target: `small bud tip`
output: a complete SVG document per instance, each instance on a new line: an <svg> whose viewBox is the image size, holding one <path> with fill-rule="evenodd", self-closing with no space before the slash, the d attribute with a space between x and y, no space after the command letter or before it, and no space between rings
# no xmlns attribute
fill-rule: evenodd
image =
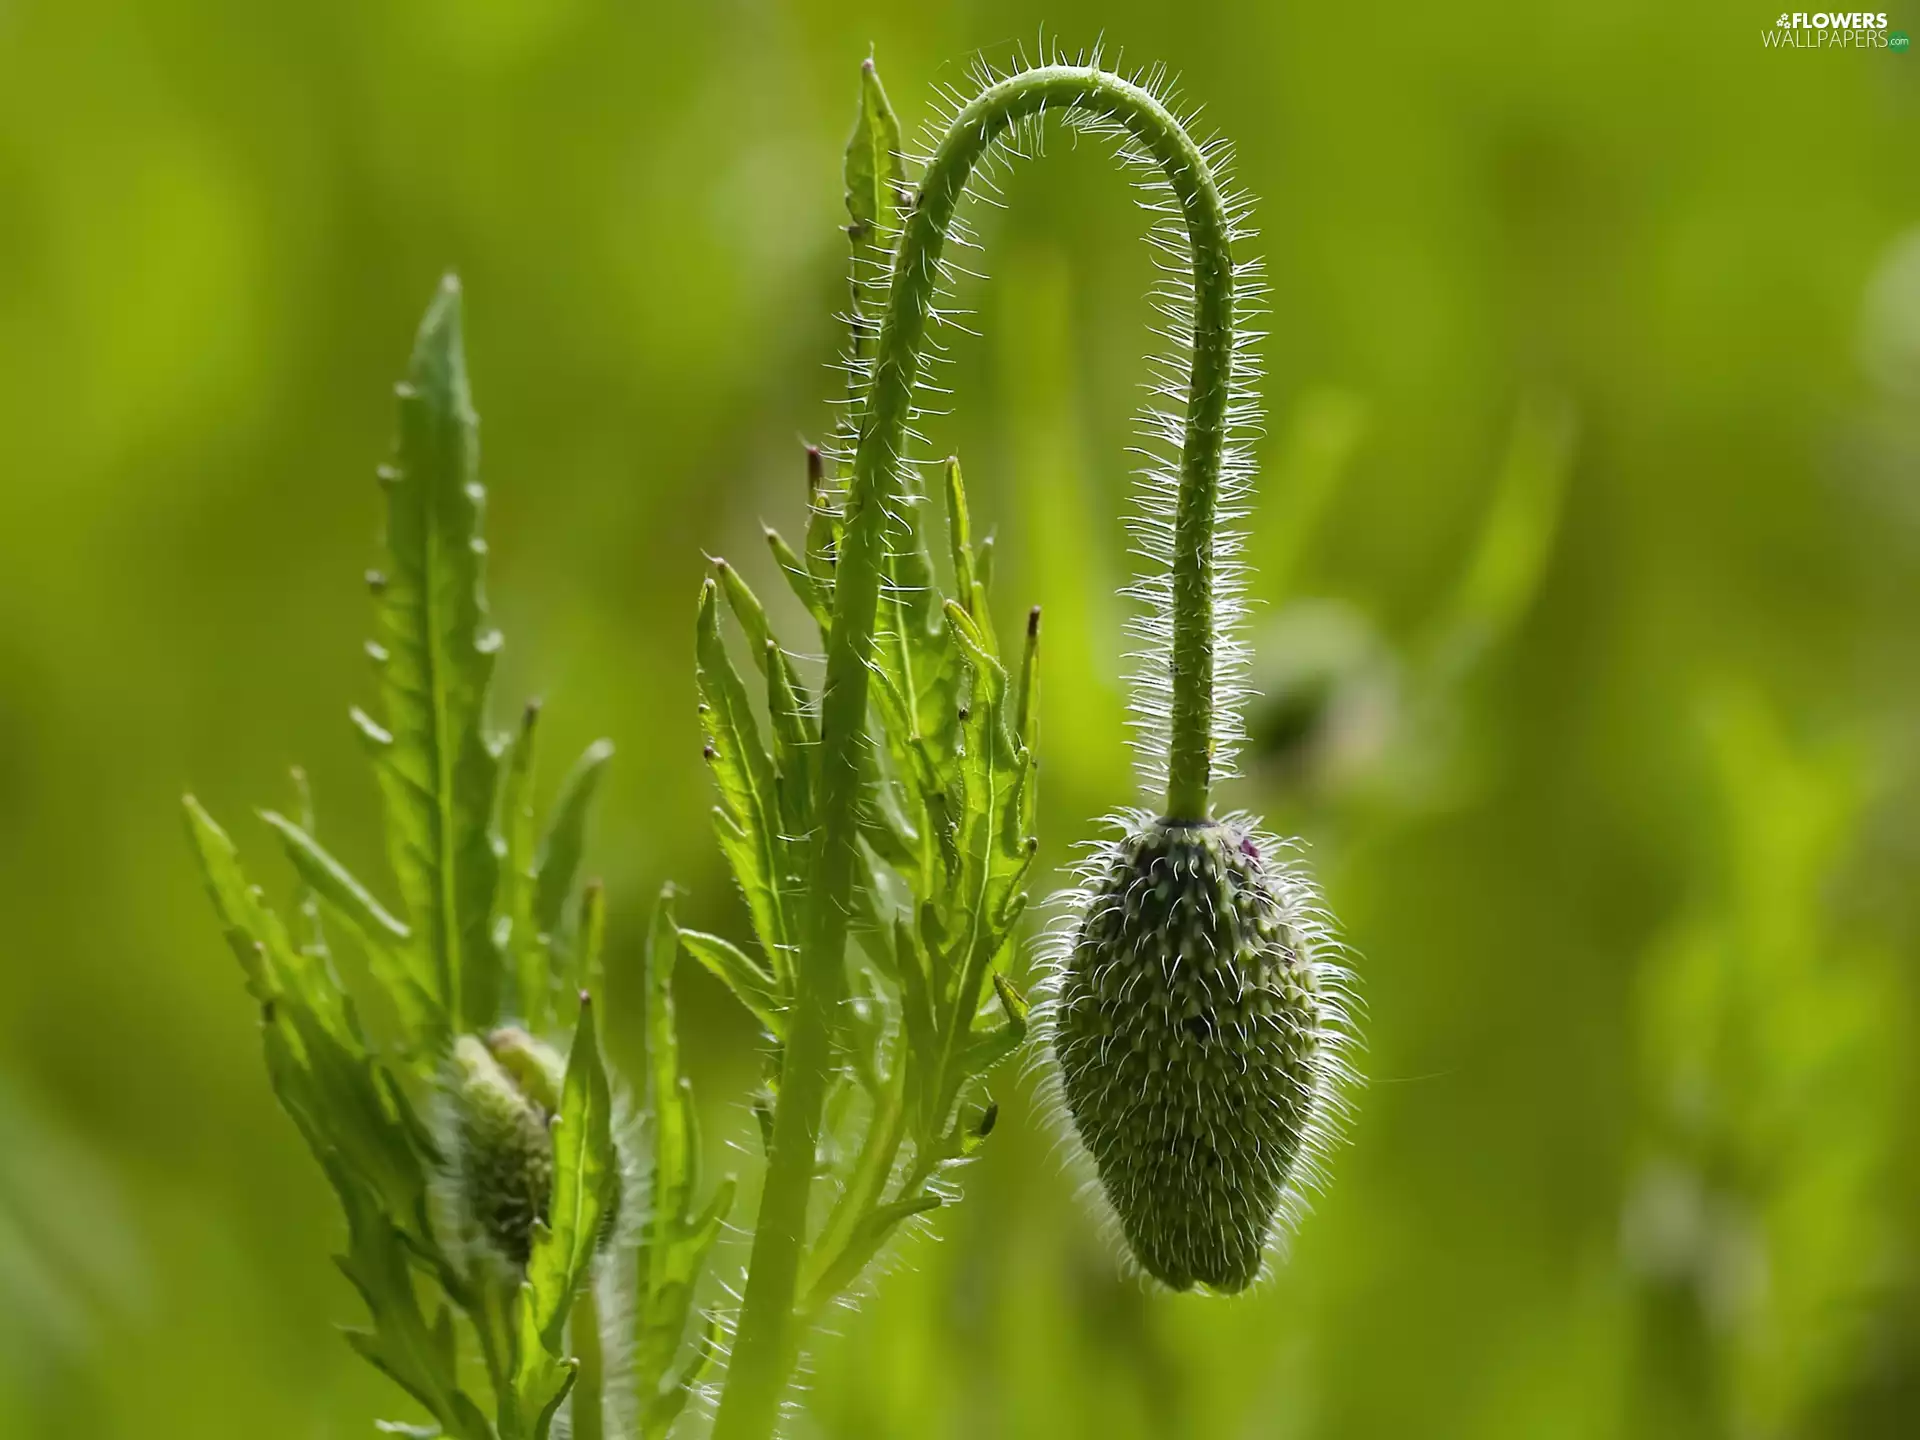
<svg viewBox="0 0 1920 1440"><path fill-rule="evenodd" d="M1036 638L1040 630L1041 608L1036 605L1030 609L1027 626L1027 633L1030 638Z"/></svg>

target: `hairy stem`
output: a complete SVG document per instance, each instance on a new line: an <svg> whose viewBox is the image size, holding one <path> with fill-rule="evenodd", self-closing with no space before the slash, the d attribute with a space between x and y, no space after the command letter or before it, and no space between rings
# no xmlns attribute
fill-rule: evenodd
<svg viewBox="0 0 1920 1440"><path fill-rule="evenodd" d="M1100 69L1050 65L1013 75L987 88L955 117L920 181L902 227L847 499L821 717L821 822L815 838L811 920L796 975L769 1161L738 1332L714 1433L715 1440L763 1440L772 1435L801 1344L795 1285L806 1246L807 1213L832 1054L831 1025L846 992L845 950L854 866L860 771L887 513L901 494L904 440L925 353L942 252L967 181L989 147L1016 123L1049 110L1074 111L1119 125L1159 167L1181 208L1191 244L1195 291L1194 336L1174 545L1171 743L1167 811L1175 819L1205 819L1211 775L1213 688L1213 529L1226 436L1232 358L1234 274L1227 212L1210 165L1175 117L1147 90Z"/></svg>

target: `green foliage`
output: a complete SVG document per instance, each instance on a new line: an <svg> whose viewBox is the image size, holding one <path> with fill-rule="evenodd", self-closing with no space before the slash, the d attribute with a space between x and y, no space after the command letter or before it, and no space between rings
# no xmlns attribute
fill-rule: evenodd
<svg viewBox="0 0 1920 1440"><path fill-rule="evenodd" d="M1873 787L1856 744L1795 742L1764 699L1739 686L1715 689L1697 709L1711 767L1722 874L1693 897L1647 957L1638 992L1642 1118L1639 1163L1622 1228L1634 1277L1634 1387L1641 1433L1669 1433L1695 1422L1726 1434L1805 1434L1850 1374L1866 1319L1881 1287L1895 1222L1886 1191L1897 1166L1892 1121L1912 1087L1898 965L1882 944L1864 940L1830 907L1829 892L1846 870Z"/></svg>
<svg viewBox="0 0 1920 1440"><path fill-rule="evenodd" d="M489 624L484 598L477 426L466 376L458 288L448 284L436 299L421 328L407 381L399 387L400 437L394 462L379 473L387 495L387 570L372 581L378 601L376 637L368 649L380 671L385 726L355 712L387 801L390 858L413 925L418 965L431 975L448 1022L463 1030L488 1023L498 1000L498 963L493 947L491 906L498 864L491 839L498 759L485 731L487 697L500 636Z"/></svg>
<svg viewBox="0 0 1920 1440"><path fill-rule="evenodd" d="M1024 885L1033 857L1033 681L1038 615L1029 622L1018 674L1011 679L999 659L969 537L958 464L948 463L948 545L967 588L967 604L941 598L918 517L926 507L909 505L889 547L896 581L884 603L890 612L874 675L877 754L862 783L859 999L840 1034L868 1107L863 1132L832 1215L810 1248L799 1303L811 1314L851 1283L902 1221L940 1203L938 1175L971 1148L980 1111L956 1113L990 1067L1011 1052L1025 1021L993 1017L1022 1002L1001 970L1026 902ZM776 1041L791 997L794 937L807 932L809 840L817 828L817 708L751 589L732 567L720 561L701 594L696 640L707 753L720 793L715 826L753 921L756 954L714 935L684 931L681 943L733 992ZM718 626L721 597L753 651L764 682L765 729ZM812 592L814 572L786 566Z"/></svg>
<svg viewBox="0 0 1920 1440"><path fill-rule="evenodd" d="M942 1203L941 1172L972 1149L991 1102L979 1091L987 1070L1010 1054L1024 1030L1024 1003L1005 974L1035 849L1032 692L1039 617L1031 616L1016 677L1003 666L971 537L960 467L945 464L946 523L939 548L950 560L955 599L943 596L923 495L909 495L889 523L872 677L875 746L861 777L855 931L860 943L855 993L837 1036L863 1100L858 1136L834 1171L840 1195L803 1261L796 1303L810 1316L852 1284L901 1223ZM775 1042L782 1040L793 991L797 939L811 932L809 869L824 798L818 768L820 709L746 579L721 560L701 592L696 637L706 753L720 793L715 827L752 919L757 954L711 934L683 932L684 946L737 996ZM845 169L854 273L852 355L866 357L885 293L883 259L903 195L897 124L869 60ZM834 553L847 519L809 451L809 554L803 562L775 530L767 533L776 562L830 647L834 631ZM724 599L762 681L758 706L730 656L718 619ZM862 414L856 402L848 428L857 434Z"/></svg>
<svg viewBox="0 0 1920 1440"><path fill-rule="evenodd" d="M192 797L185 800L189 827L218 916L260 1011L269 1080L338 1194L349 1238L339 1265L366 1305L370 1327L348 1332L349 1343L425 1409L432 1427L388 1427L476 1440L544 1440L571 1395L581 1436L603 1433L604 1417L632 1407L602 1392L620 1372L606 1362L600 1288L622 1286L623 1161L615 1139L615 1089L601 1056L589 988L601 984L604 903L590 884L569 924L591 802L612 748L600 741L574 766L542 826L533 801L537 707L529 705L512 739L491 735L484 719L497 636L485 621L475 429L460 343L458 289L450 279L428 311L401 396L400 454L382 476L388 495L388 572L376 580L385 724L354 711L385 793L389 851L403 904L398 915L318 841L302 776L300 821L264 813L294 870L306 939L297 942L242 867L236 845ZM676 1308L652 1307L641 1327L641 1348L671 1360L681 1344L699 1274L731 1192L724 1186L692 1243L675 1232ZM333 965L322 921L352 935L382 1002L399 1021L400 1044L384 1047L369 1036ZM565 1067L534 1034L562 1018L557 995L578 993ZM685 1199L694 1185L686 1145L658 1155L655 1175ZM711 1322L688 1371L695 1377L711 1351ZM492 1396L491 1418L475 1397L478 1373ZM691 1113L684 1085L673 1095L677 1113Z"/></svg>

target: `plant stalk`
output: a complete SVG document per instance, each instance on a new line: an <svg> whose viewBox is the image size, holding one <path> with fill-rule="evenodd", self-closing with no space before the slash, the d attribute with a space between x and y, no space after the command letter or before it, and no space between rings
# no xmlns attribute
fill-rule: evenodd
<svg viewBox="0 0 1920 1440"><path fill-rule="evenodd" d="M1075 111L1119 125L1159 167L1182 210L1194 258L1195 322L1173 558L1172 726L1166 809L1174 819L1205 819L1211 775L1213 687L1213 527L1226 434L1233 337L1233 268L1227 212L1210 165L1179 122L1148 90L1097 68L1051 65L1020 72L989 86L957 115L922 177L902 225L866 408L860 427L835 578L835 608L821 709L820 823L815 840L810 918L797 968L768 1166L737 1334L715 1427L714 1440L770 1440L799 1354L803 1321L796 1311L796 1284L806 1246L807 1214L831 1065L833 1020L846 995L845 950L854 870L860 759L865 744L869 673L882 574L885 518L901 491L904 440L928 340L927 329L947 236L967 182L989 147L1016 123L1049 110Z"/></svg>

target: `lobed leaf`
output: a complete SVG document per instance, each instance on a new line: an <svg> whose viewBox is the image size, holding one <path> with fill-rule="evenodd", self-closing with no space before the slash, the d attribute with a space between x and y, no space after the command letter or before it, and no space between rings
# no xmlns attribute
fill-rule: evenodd
<svg viewBox="0 0 1920 1440"><path fill-rule="evenodd" d="M394 463L380 472L387 494L386 545L390 567L378 580L377 639L368 647L380 669L386 725L355 717L373 752L387 806L390 855L422 962L435 977L435 992L457 1028L480 1028L493 1020L500 972L490 930L497 861L489 835L498 764L485 735L485 709L499 637L488 621L483 592L482 490L478 480L477 420L472 409L460 332L459 282L448 276L421 326L407 379L399 388L400 436Z"/></svg>
<svg viewBox="0 0 1920 1440"><path fill-rule="evenodd" d="M451 1313L443 1306L431 1324L421 1310L411 1274L409 1252L403 1235L389 1220L377 1202L348 1177L333 1167L328 1168L348 1217L349 1249L336 1263L363 1298L373 1322L373 1329L346 1331L348 1343L425 1407L446 1434L465 1440L494 1440L495 1432L475 1403L459 1386L457 1357Z"/></svg>

